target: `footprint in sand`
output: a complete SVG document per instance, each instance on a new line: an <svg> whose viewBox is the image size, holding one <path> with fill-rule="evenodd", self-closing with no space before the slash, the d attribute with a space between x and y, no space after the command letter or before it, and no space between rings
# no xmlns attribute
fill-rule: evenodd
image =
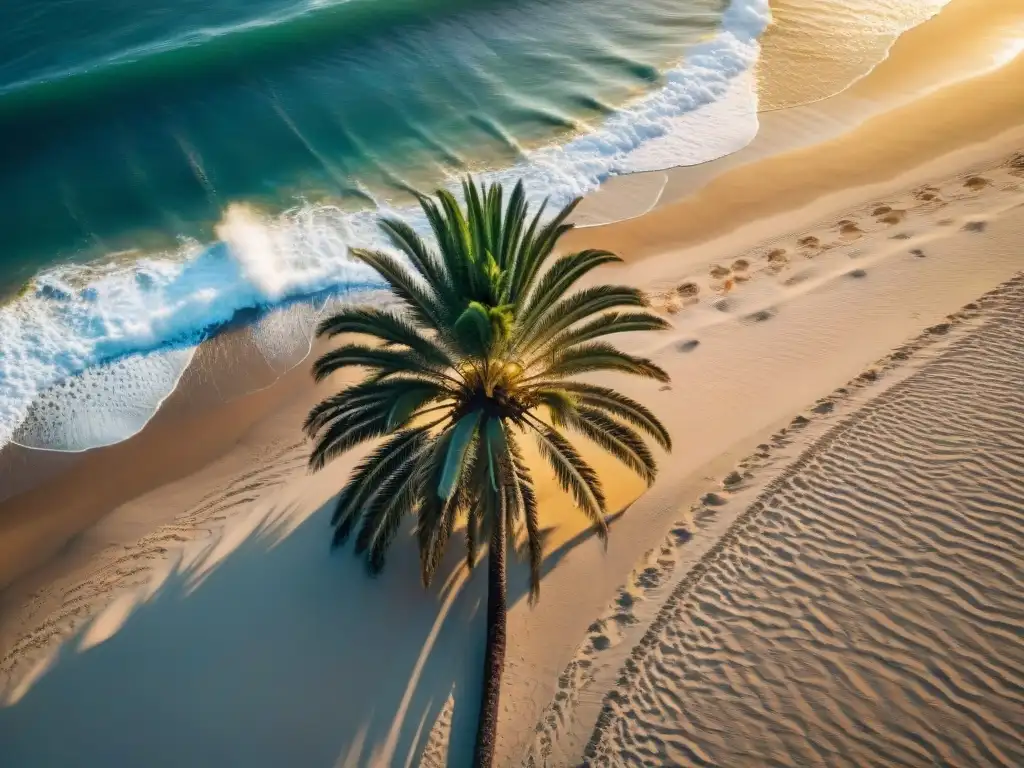
<svg viewBox="0 0 1024 768"><path fill-rule="evenodd" d="M729 269L720 265L713 265L708 272L713 279L721 279L727 277L730 273Z"/></svg>
<svg viewBox="0 0 1024 768"><path fill-rule="evenodd" d="M679 545L683 544L689 541L693 538L693 533L687 528L685 523L681 522L677 522L675 526L670 531L675 543Z"/></svg>
<svg viewBox="0 0 1024 768"><path fill-rule="evenodd" d="M743 318L743 321L749 323L759 323L767 321L776 315L777 311L771 308L767 308L748 315Z"/></svg>
<svg viewBox="0 0 1024 768"><path fill-rule="evenodd" d="M676 344L676 350L680 352L689 353L696 349L700 344L699 340L693 339L689 339Z"/></svg>
<svg viewBox="0 0 1024 768"><path fill-rule="evenodd" d="M836 224L843 239L849 241L853 241L862 237L863 233L857 223L851 220L842 220Z"/></svg>
<svg viewBox="0 0 1024 768"><path fill-rule="evenodd" d="M983 221L969 221L962 228L963 231L977 233L983 232L987 226L987 222Z"/></svg>
<svg viewBox="0 0 1024 768"><path fill-rule="evenodd" d="M989 186L991 182L986 178L979 176L972 176L965 181L963 186L972 191L979 191L987 186Z"/></svg>
<svg viewBox="0 0 1024 768"><path fill-rule="evenodd" d="M931 186L926 186L914 191L913 195L915 199L924 202L932 202L941 200L940 190L938 188Z"/></svg>
<svg viewBox="0 0 1024 768"><path fill-rule="evenodd" d="M899 233L894 235L890 237L890 239L897 240L905 240L910 239L911 235L905 232L903 233Z"/></svg>
<svg viewBox="0 0 1024 768"><path fill-rule="evenodd" d="M700 286L694 282L685 282L676 287L676 291L678 295L684 298L694 298L700 293Z"/></svg>
<svg viewBox="0 0 1024 768"><path fill-rule="evenodd" d="M875 217L882 216L892 212L893 208L887 205L880 205L872 211L871 215Z"/></svg>
<svg viewBox="0 0 1024 768"><path fill-rule="evenodd" d="M886 225L893 226L902 222L905 217L906 212L902 210L891 210L877 219L878 222Z"/></svg>
<svg viewBox="0 0 1024 768"><path fill-rule="evenodd" d="M701 499L701 503L706 506L722 506L728 503L728 500L724 498L720 495L714 492L707 492Z"/></svg>
<svg viewBox="0 0 1024 768"><path fill-rule="evenodd" d="M804 248L816 248L820 246L820 238L810 235L800 238L797 242L797 246Z"/></svg>
<svg viewBox="0 0 1024 768"><path fill-rule="evenodd" d="M956 222L952 219L946 218L938 221L937 224L939 226L951 226Z"/></svg>
<svg viewBox="0 0 1024 768"><path fill-rule="evenodd" d="M735 489L743 483L744 479L743 475L739 472L734 470L723 478L722 485L723 483L723 488L730 491Z"/></svg>
<svg viewBox="0 0 1024 768"><path fill-rule="evenodd" d="M909 252L916 257L921 258L925 258L926 256L925 252L921 249L913 249Z"/></svg>
<svg viewBox="0 0 1024 768"><path fill-rule="evenodd" d="M847 276L853 278L863 278L867 276L866 270L862 269L855 269L848 273L847 272Z"/></svg>
<svg viewBox="0 0 1024 768"><path fill-rule="evenodd" d="M747 271L750 265L748 260L744 259L738 259L730 266L733 273L733 279L738 283L746 282L750 280L750 276Z"/></svg>
<svg viewBox="0 0 1024 768"><path fill-rule="evenodd" d="M783 281L783 285L787 287L791 287L804 282L810 278L813 273L809 270L805 270L795 274Z"/></svg>
<svg viewBox="0 0 1024 768"><path fill-rule="evenodd" d="M779 265L786 263L789 260L785 249L777 248L766 254L766 259L769 263Z"/></svg>

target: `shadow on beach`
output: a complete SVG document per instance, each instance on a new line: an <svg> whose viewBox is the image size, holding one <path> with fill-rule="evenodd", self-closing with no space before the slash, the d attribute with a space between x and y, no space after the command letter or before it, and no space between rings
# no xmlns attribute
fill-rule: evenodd
<svg viewBox="0 0 1024 768"><path fill-rule="evenodd" d="M55 766L310 766L418 765L438 716L450 696L457 702L452 720L448 765L463 765L467 761L475 730L485 633L483 621L486 567L479 567L465 579L464 542L455 535L435 585L424 591L411 530L393 549L385 573L373 580L351 551L328 552L330 504L301 521L289 534L291 511L276 510L267 515L219 562L210 564L223 543L211 543L201 560L175 570L150 599L134 603L126 620L104 641L103 612L62 644L47 672L11 706L0 709L0 763L11 768ZM509 606L528 595L526 567L513 561L509 576ZM586 531L547 556L545 573L593 533Z"/></svg>

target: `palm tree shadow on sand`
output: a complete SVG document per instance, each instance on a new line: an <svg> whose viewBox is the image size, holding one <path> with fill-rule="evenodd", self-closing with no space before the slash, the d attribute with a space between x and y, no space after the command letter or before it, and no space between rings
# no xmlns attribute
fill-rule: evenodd
<svg viewBox="0 0 1024 768"><path fill-rule="evenodd" d="M290 514L272 513L220 562L206 570L202 561L173 573L151 598L134 606L128 619L109 639L89 647L90 623L62 644L50 668L14 705L0 709L0 764L13 768L141 766L201 766L304 767L419 765L435 723L450 696L455 696L447 765L468 765L476 725L486 630L482 607L486 589L486 568L478 568L465 579L462 541L449 548L434 587L424 594L412 531L406 531L389 556L389 568L373 579L366 574L364 561L347 551L331 554L324 543L330 504L287 531ZM513 560L509 581L509 604L513 605L529 594L528 567ZM596 535L587 530L546 555L542 574L548 575L570 551Z"/></svg>

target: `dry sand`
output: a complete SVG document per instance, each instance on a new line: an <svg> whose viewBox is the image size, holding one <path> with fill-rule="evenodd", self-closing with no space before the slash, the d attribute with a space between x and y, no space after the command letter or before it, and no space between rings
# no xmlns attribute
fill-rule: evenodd
<svg viewBox="0 0 1024 768"><path fill-rule="evenodd" d="M622 473L606 475L616 515L607 552L550 482L541 489L547 552L541 602L527 606L523 568L510 572L510 637L499 746L500 764L578 765L586 749L650 765L658 754L674 764L687 749L721 765L830 761L833 749L885 765L899 758L987 764L1012 759L1022 660L1007 638L1024 631L1012 584L1020 580L1020 490L1011 476L1021 448L1019 289L1008 290L979 310L957 311L1024 268L1023 61L1005 67L886 109L835 138L719 168L685 169L635 181L627 211L656 183L664 203L639 219L579 232L577 242L617 247L629 262L600 276L643 286L675 330L631 346L656 357L674 377L672 389L615 382L665 416L677 446L650 492ZM324 505L339 488L351 458L310 479L299 425L310 404L340 383L315 387L299 369L257 393L225 398L252 388L244 354L226 382L201 369L132 441L74 457L0 455L6 485L23 491L0 502L0 696L0 764L16 766L254 766L461 765L473 732L483 644L483 572L466 575L454 540L443 580L424 594L411 537L397 543L384 575L372 581L351 553L329 554ZM891 697L916 720L881 713L871 697ZM890 617L894 593L907 603L904 625ZM896 667L874 645L889 630ZM724 534L756 502L768 510ZM744 739L722 741L722 723L734 723ZM829 441L852 440L858 450L835 453ZM978 571L986 548L1000 568ZM861 593L839 576L859 573ZM625 692L615 685L630 658ZM959 496L958 477L977 491Z"/></svg>
<svg viewBox="0 0 1024 768"><path fill-rule="evenodd" d="M957 318L974 327L913 375L867 403L820 438L743 509L729 531L685 577L627 663L622 679L606 698L600 721L586 749L589 765L973 765L1024 766L1024 369L1024 277L1019 277L973 305ZM702 505L695 514L706 519L733 514L733 493L725 492L722 506ZM955 333L948 323L931 335Z"/></svg>

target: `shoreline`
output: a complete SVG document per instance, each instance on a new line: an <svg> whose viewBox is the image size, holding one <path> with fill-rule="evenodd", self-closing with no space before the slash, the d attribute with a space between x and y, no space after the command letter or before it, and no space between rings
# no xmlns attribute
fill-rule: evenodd
<svg viewBox="0 0 1024 768"><path fill-rule="evenodd" d="M900 35L872 70L836 93L813 102L771 109L758 114L770 117L751 144L725 156L699 164L632 173L612 178L584 199L577 214L577 229L567 238L572 247L583 247L621 232L624 238L644 244L636 253L629 261L657 258L659 250L688 250L696 245L736 252L771 228L782 209L788 217L798 211L805 222L821 210L850 204L870 188L888 183L905 186L905 176L937 176L967 161L957 155L978 144L981 157L993 151L980 145L996 140L1011 148L1017 145L1015 109L1024 110L1024 96L1011 93L1015 75L1024 76L1024 55L1004 62L984 64L995 41L1012 39L1013 30L1024 32L1024 5L988 10L985 0L952 0L928 20ZM817 196L830 195L825 205L807 205L808 196L784 187L784 200L756 209L743 208L712 230L700 223L701 233L666 238L664 221L688 216L699 221L705 207L721 212L730 208L718 199L735 186L757 187L752 195L765 199L764 188L775 185L796 167L807 164L816 169L823 155L871 142L860 130L865 123L890 115L897 120L913 108L934 112L940 105L929 100L936 91L963 87L947 101L954 101L973 84L989 88L997 114L996 131L986 130L980 137L971 131L984 121L979 117L960 127L953 140L940 142L918 152L919 156L935 155L936 163L920 160L881 180L869 174L850 183L850 166L834 169L837 179L827 188L813 190ZM0 476L5 451L62 454L85 454L133 439L138 431L114 443L75 450L35 448L12 442L0 447ZM638 197L651 199L640 211L593 224L586 221L605 208L628 209ZM250 323L235 318L213 333L216 345L228 346L237 329ZM297 298L263 309L242 309L239 314L270 313L316 300L315 296ZM756 229L752 237L736 241L722 236L722 231L739 223ZM191 362L142 428L159 415L163 405L188 378L195 365ZM647 227L663 225L651 241L636 237L631 221L639 228L639 219ZM330 296L373 296L375 289L363 286ZM750 185L752 177L759 176L765 163L773 174L768 181ZM972 27L973 36L961 34L965 21L979 19ZM831 133L821 134L820 123L829 123ZM848 193L845 200L832 193L839 188ZM936 66L946 64L943 74L935 75ZM312 359L312 349L296 366ZM776 113L784 119L776 122L771 119ZM6 492L0 502L14 494ZM957 68L948 62L957 58ZM942 46L941 56L933 49Z"/></svg>
<svg viewBox="0 0 1024 768"><path fill-rule="evenodd" d="M984 156L986 142L1001 141L1014 147L1024 107L1024 96L1016 85L1024 76L1024 56L1017 56L997 69L930 90L935 84L916 67L943 60L934 54L922 64L917 60L923 49L951 44L960 10L972 11L979 0L954 1L947 9L958 12L949 28L943 13L907 33L893 48L891 56L851 89L816 104L768 113L755 140L745 148L710 163L651 173L653 184L662 172L668 178L654 208L639 217L571 233L568 247L583 247L596 231L611 251L627 253L630 260L648 261L667 251L689 250L698 246L737 250L759 238L762 230L792 225L795 213L803 224L827 210L850 205L889 186L904 186L903 177L941 175L965 161L948 157L977 145ZM1007 14L1015 24L1024 24L1024 7ZM614 179L604 194L614 206ZM977 50L969 38L961 44L964 51ZM915 37L937 30L937 34L919 42ZM727 237L737 230L745 231L747 238ZM635 195L639 180L631 179L630 189Z"/></svg>
<svg viewBox="0 0 1024 768"><path fill-rule="evenodd" d="M868 72L831 95L815 101L761 111L763 124L751 143L721 157L700 163L654 171L640 171L612 177L585 198L577 216L577 228L607 227L648 215L691 195L733 168L791 152L801 147L821 145L828 139L847 134L867 120L951 83L969 79L997 65L990 60L993 48L1005 44L1017 27L1024 32L1024 8L1002 8L980 13L984 0L951 0L949 4L923 23L897 37L882 59ZM292 304L315 300L315 295L296 297L265 307L240 309L234 318L205 332L217 335L238 323L237 315L278 312ZM65 453L79 453L107 446L95 445L85 449L24 448ZM139 353L144 356L177 346L180 341ZM975 19L969 35L962 35L965 21ZM365 288L345 286L342 293L358 293ZM118 361L116 357L96 366L96 371ZM940 56L933 51L939 43L947 54ZM949 58L957 59L958 68L949 66ZM172 394L173 386L160 402ZM116 442L130 439L129 434Z"/></svg>
<svg viewBox="0 0 1024 768"><path fill-rule="evenodd" d="M5 423L11 424L12 413L21 413L24 408L30 393L35 392L37 387L29 382L22 382L10 392L21 392L23 384L25 388L23 395L14 396L11 402L14 410L9 413L5 416ZM647 209L650 205L638 206L634 206L626 204L622 195L616 193L615 198L614 207L618 209L618 213L614 216L610 217L605 217L606 219L615 218L624 218L635 215L640 212ZM990 11L984 14L978 14L979 18L988 19L986 29L995 27L999 23L1008 23L1008 19L1015 18L1009 10L997 9L994 11ZM138 339L133 337L126 344L126 349L134 349L138 350L143 349L148 350L140 354L147 354L158 350L163 347L149 347L153 340L147 338L145 334L141 334ZM939 16L943 18L950 15L959 6L967 4L969 11L972 6L971 4L977 5L977 0L952 0L951 5L944 9ZM954 50L957 60L963 63L968 60L964 58L964 51L970 49L971 55L977 55L978 51L974 50L967 46L962 42L955 39L953 42L958 44ZM857 80L850 84L843 85L841 90L826 100L832 102L836 97L841 98L849 89L858 87L857 84L861 81ZM899 37L893 45L889 47L887 55L891 55L893 48L898 49L903 43L905 37L913 36L917 30L912 30ZM664 197L656 190L650 190L645 193L652 203ZM784 67L779 70L779 77L774 77L772 73L772 66L769 66L769 71L764 74L768 80L785 79L782 75L784 71ZM972 26L969 37L974 38L980 35L980 29L985 25L976 24ZM105 359L106 361L97 367L109 364L110 360L108 360L101 355L94 359L90 353L85 357L93 363L100 359ZM36 288L41 290L53 287L44 281L36 285ZM717 174L722 168L718 161L713 160L708 162L718 169L714 172ZM161 328L155 328L154 332L158 337L162 338L165 330ZM48 327L49 321L45 316L40 319L43 328ZM781 151L786 148L779 145L770 150L774 153ZM767 130L762 130L760 138L754 143L760 143L763 138L765 133L772 133ZM877 79L876 73L873 69L869 75L863 76L872 79ZM57 280L55 290L60 291L64 289L61 286L61 281ZM920 25L926 27L932 24L935 20L934 18ZM880 64L876 65L875 70L880 67L884 68L888 62L884 60ZM222 217L217 226L223 226L228 220ZM94 341L90 338L83 338L82 341L88 345ZM678 197L680 190L676 188L674 191L670 189L674 197ZM816 140L804 131L806 141ZM63 376L66 376L67 370L62 369L64 374L58 375L58 379L63 380ZM54 381L48 373L43 380L48 381ZM251 209L258 212L260 207L257 203ZM781 4L777 3L779 7L784 9L786 5L785 0ZM943 63L939 58L932 62L937 65ZM79 361L69 370L73 370L83 362ZM975 41L974 49L981 47L979 42ZM616 189L622 188L615 184L610 185ZM787 113L793 109L791 106L786 108ZM272 304L275 300L272 297L268 299ZM602 197L600 192L593 197ZM21 287L25 289L29 286L27 284ZM14 333L16 339L19 333ZM89 370L95 370L98 368L94 367ZM49 342L54 342L54 339L50 339ZM803 109L803 107L798 107L795 109ZM122 435L127 431L122 430ZM36 392L37 398L40 394ZM48 365L47 361L42 362ZM635 185L631 188L635 190ZM944 68L949 69L948 65ZM173 346L174 342L169 343ZM692 175L687 178L693 178ZM667 176L661 178L667 179ZM961 16L965 15L962 12ZM253 222L257 224L260 222ZM240 207L246 207L245 205ZM969 66L965 63L964 65ZM702 164L707 165L708 163Z"/></svg>
<svg viewBox="0 0 1024 768"><path fill-rule="evenodd" d="M993 10L985 0L952 0L941 12L900 36L870 72L837 93L812 102L759 111L760 130L749 144L721 158L698 164L628 174L609 179L598 191L586 198L578 211L586 228L615 225L670 206L703 190L706 186L729 173L744 174L744 167L780 156L789 156L800 150L820 151L831 142L863 143L864 139L850 137L864 123L904 107L908 109L936 92L993 73L1009 61L993 61L993 51L1004 49L1024 31L1024 7L1017 4ZM630 212L630 207L637 196L649 201L642 212ZM940 154L963 145L962 135L937 150ZM617 220L615 216L625 208L626 214Z"/></svg>
<svg viewBox="0 0 1024 768"><path fill-rule="evenodd" d="M1000 162L1024 147L1024 95L1011 92L1024 76L1024 56L1001 69L936 91L872 118L832 140L701 170L715 177L688 197L694 169L668 170L663 202L639 218L574 232L568 246L596 243L622 254L628 263L601 273L601 279L640 285L677 328L646 352L670 361L675 390L639 394L658 411L674 410L674 432L702 435L701 446L684 446L664 464L667 477L637 501L640 485L618 476L613 507L631 510L613 525L609 555L585 535L585 525L549 487L543 491L552 509L548 549L551 563L540 604L533 610L513 600L501 752L507 761L523 752L592 618L601 615L629 572L686 507L770 433L884 353L1015 273L1021 262L1007 249L1021 232L1020 197ZM96 631L114 649L150 600L160 604L159 587L183 572L200 584L230 578L232 551L252 545L251 535L267 524L298 533L338 488L337 476L304 477L300 423L307 408L327 390L313 386L303 362L262 390L222 403L216 398L256 373L243 362L214 382L183 381L138 435L46 470L37 488L0 502L0 675L13 675L0 692L32 696L31 681L41 686L70 662L47 654L55 641ZM417 736L394 720L357 761L445 741L425 719ZM450 585L432 593L448 617L471 618L470 598L480 590L479 575L463 583L454 564ZM410 596L418 584L398 565L395 576L355 590ZM745 277L728 290L708 267L745 258L748 267L725 271ZM689 306L673 297L675 285L691 280L699 285L701 302ZM416 620L444 634L429 614L431 598L422 594ZM941 190L943 208L915 197L926 182ZM203 350L213 362L231 353L227 337ZM870 212L884 204L900 216L888 225ZM345 576L362 586L356 563L344 563ZM29 475L28 463L9 464L10 477ZM979 172L987 182L976 190L963 186ZM940 132L929 132L936 115L948 112ZM272 538L280 550L293 547L279 531ZM416 695L397 696L405 716ZM809 236L822 246L809 249L794 242ZM768 254L784 248L786 261L769 261ZM130 596L112 614L109 599ZM952 109L973 96L972 111ZM416 667L432 675L431 657ZM981 230L960 230L974 222L985 222ZM854 229L835 225L841 215ZM914 248L928 258L906 256ZM97 631L97 615L109 625ZM858 84L867 89L874 72ZM347 552L333 559L355 561Z"/></svg>

